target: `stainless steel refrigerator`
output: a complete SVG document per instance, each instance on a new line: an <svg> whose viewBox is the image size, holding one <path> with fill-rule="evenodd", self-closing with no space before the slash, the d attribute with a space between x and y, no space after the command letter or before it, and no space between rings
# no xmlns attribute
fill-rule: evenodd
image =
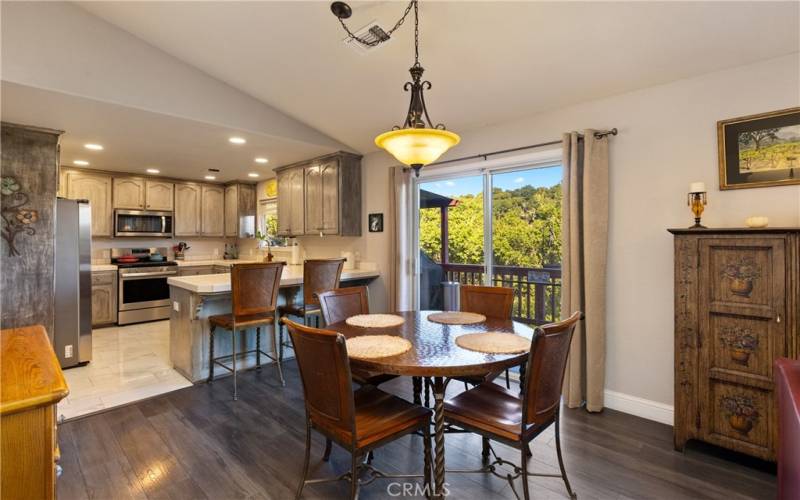
<svg viewBox="0 0 800 500"><path fill-rule="evenodd" d="M91 210L88 200L71 200L58 198L57 203L56 218L55 273L55 310L54 349L63 368L88 363L92 359L91 290Z"/></svg>

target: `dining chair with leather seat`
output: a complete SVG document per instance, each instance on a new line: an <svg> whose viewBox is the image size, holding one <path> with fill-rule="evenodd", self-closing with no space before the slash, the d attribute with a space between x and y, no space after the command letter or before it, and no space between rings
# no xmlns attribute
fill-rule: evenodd
<svg viewBox="0 0 800 500"><path fill-rule="evenodd" d="M462 285L460 289L460 311L481 314L489 318L508 320L512 318L514 295L514 289L509 287ZM464 377L457 379L466 383L477 384L495 379L503 372L492 372L482 376ZM510 389L510 380L509 371L505 369L505 377L506 387Z"/></svg>
<svg viewBox="0 0 800 500"><path fill-rule="evenodd" d="M337 323L355 315L364 314L369 314L368 288L364 286L340 288L317 294L324 321L326 325ZM375 386L396 378L396 375L375 373L360 369L351 367L352 379L360 385L371 385Z"/></svg>
<svg viewBox="0 0 800 500"><path fill-rule="evenodd" d="M389 475L381 472L362 460L364 456L373 450L406 435L419 432L424 437L424 470L422 476L429 492L431 471L430 429L431 411L370 386L364 386L353 392L352 377L345 339L342 334L302 325L283 318L282 322L287 326L294 349L303 387L306 415L306 439L302 477L296 493L296 498L300 498L305 485L346 479L351 481L351 498L357 498L361 473L368 472L373 475L365 483L381 477L399 478L420 477L420 475ZM331 440L351 453L351 470L337 477L321 479L307 479L310 460L311 434L313 428L328 439L323 459L328 460Z"/></svg>
<svg viewBox="0 0 800 500"><path fill-rule="evenodd" d="M277 298L284 262L271 262L269 263L239 264L231 266L231 296L232 312L228 314L213 315L208 318L210 325L209 352L209 373L208 382L214 382L214 366L219 366L233 373L234 400L238 400L237 375L237 357L255 353L257 370L261 368L261 354L275 362L281 384L285 385L281 366L281 362L276 344L274 329L277 323L276 310ZM231 355L215 357L215 337L218 327L231 332ZM240 341L238 337L247 333L250 328L256 328L256 342L255 349L237 352L237 345ZM273 334L271 335L272 353L261 351L261 329L273 325ZM230 360L232 367L227 366L223 361Z"/></svg>
<svg viewBox="0 0 800 500"><path fill-rule="evenodd" d="M528 476L561 477L571 498L576 498L567 477L562 455L560 435L560 407L563 380L572 337L576 325L583 315L576 311L569 319L535 328L528 359L528 371L522 382L523 388L521 396L499 385L487 382L460 394L444 403L444 416L446 423L483 436L483 457L486 464L481 470L460 472L488 472L508 480L516 495L513 480L521 476L523 483L523 496L525 500L530 499ZM537 474L528 472L528 444L551 425L555 425L555 442L560 474ZM520 450L521 465L517 466L498 457L490 445L490 439ZM508 465L514 468L515 475L497 472L497 465ZM491 463L487 463L491 453L496 459Z"/></svg>
<svg viewBox="0 0 800 500"><path fill-rule="evenodd" d="M319 293L335 289L339 287L343 266L346 259L342 258L334 258L330 259L308 259L303 262L303 283L302 290L303 304L296 304L291 301L279 307L279 313L280 317L291 316L302 318L304 324L308 325L313 317L316 328L320 326L319 321L321 313L318 297ZM279 354L282 360L284 347L291 347L291 343L285 339L283 328L279 326Z"/></svg>

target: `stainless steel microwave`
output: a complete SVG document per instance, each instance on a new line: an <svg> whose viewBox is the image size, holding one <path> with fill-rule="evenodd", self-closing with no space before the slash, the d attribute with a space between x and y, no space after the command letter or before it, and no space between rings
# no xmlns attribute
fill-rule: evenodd
<svg viewBox="0 0 800 500"><path fill-rule="evenodd" d="M114 235L117 237L133 237L137 236L156 237L173 237L173 212L157 211L127 210L118 210L114 211Z"/></svg>

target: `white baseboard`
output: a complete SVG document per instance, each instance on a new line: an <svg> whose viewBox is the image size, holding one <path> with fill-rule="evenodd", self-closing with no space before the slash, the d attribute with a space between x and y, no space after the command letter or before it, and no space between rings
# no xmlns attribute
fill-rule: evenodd
<svg viewBox="0 0 800 500"><path fill-rule="evenodd" d="M674 406L625 394L609 390L604 390L604 405L608 408L672 426L674 423Z"/></svg>

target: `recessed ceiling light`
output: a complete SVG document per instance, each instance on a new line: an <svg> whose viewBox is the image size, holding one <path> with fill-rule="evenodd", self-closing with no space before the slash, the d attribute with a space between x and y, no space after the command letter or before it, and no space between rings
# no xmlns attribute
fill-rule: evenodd
<svg viewBox="0 0 800 500"><path fill-rule="evenodd" d="M159 174L160 172L160 170L155 168L147 168L146 171L147 173L154 174Z"/></svg>
<svg viewBox="0 0 800 500"><path fill-rule="evenodd" d="M249 174L248 172L248 176L252 178L256 178L259 177L259 174L254 172L250 172Z"/></svg>
<svg viewBox="0 0 800 500"><path fill-rule="evenodd" d="M246 140L244 138L240 137L230 137L228 142L239 145L247 143L246 142Z"/></svg>
<svg viewBox="0 0 800 500"><path fill-rule="evenodd" d="M89 162L84 160L75 160L74 159L73 164L81 166L88 166L89 164Z"/></svg>
<svg viewBox="0 0 800 500"><path fill-rule="evenodd" d="M83 146L87 149L96 151L100 151L104 149L105 148L101 145L92 143L88 143Z"/></svg>
<svg viewBox="0 0 800 500"><path fill-rule="evenodd" d="M206 175L204 178L207 180L215 180L216 178L215 176L211 175Z"/></svg>
<svg viewBox="0 0 800 500"><path fill-rule="evenodd" d="M260 164L264 164L268 163L268 159L267 158L259 157L257 158L255 158L255 162Z"/></svg>

